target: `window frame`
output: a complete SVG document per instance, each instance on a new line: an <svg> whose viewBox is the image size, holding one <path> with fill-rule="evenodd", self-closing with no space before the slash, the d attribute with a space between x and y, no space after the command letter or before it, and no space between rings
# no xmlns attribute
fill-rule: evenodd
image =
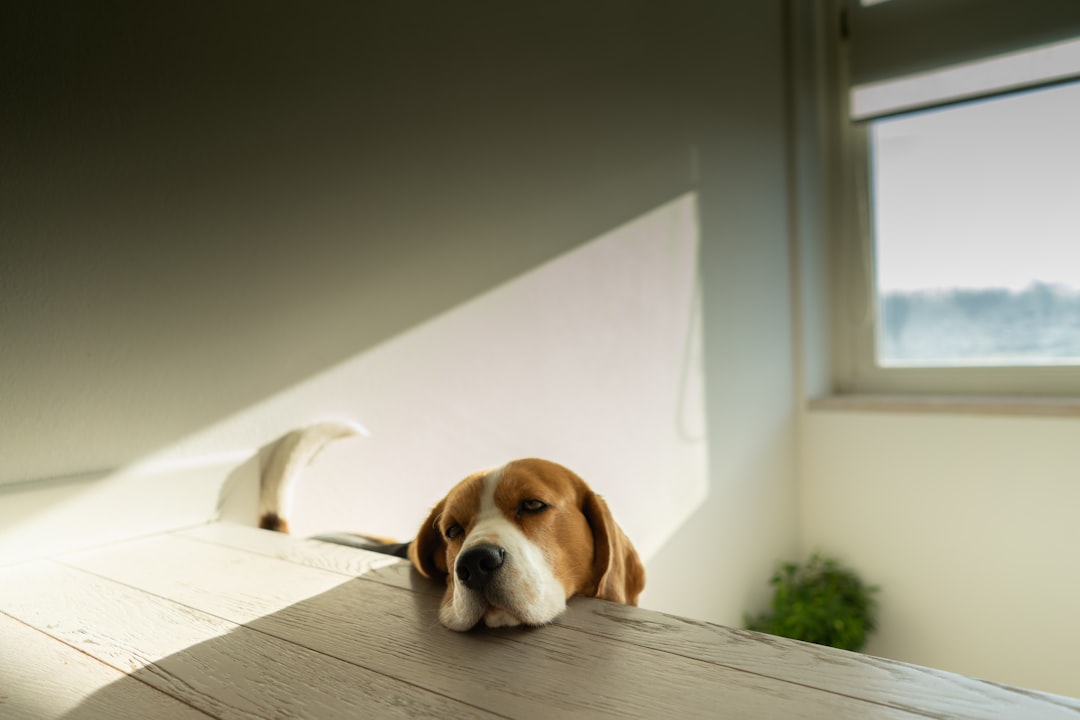
<svg viewBox="0 0 1080 720"><path fill-rule="evenodd" d="M835 394L1080 398L1080 365L1016 366L1007 365L886 367L876 363L876 337L879 315L876 290L872 203L873 199L870 130L872 120L850 120L849 109L851 80L847 17L848 3L842 0L823 3L827 14L821 26L825 35L817 61L823 63L824 82L817 98L826 105L821 114L826 125L821 139L825 146L825 176L829 195L825 243L828 254L831 391ZM899 4L910 0L893 0Z"/></svg>

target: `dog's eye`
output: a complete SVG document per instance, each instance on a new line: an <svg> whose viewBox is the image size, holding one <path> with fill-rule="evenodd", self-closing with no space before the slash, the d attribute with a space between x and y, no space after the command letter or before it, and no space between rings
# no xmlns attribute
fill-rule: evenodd
<svg viewBox="0 0 1080 720"><path fill-rule="evenodd" d="M519 513L534 514L541 512L550 507L542 501L535 499L525 499L520 502L518 509Z"/></svg>
<svg viewBox="0 0 1080 720"><path fill-rule="evenodd" d="M452 540L460 536L464 531L463 527L459 524L455 523L447 528L445 531L445 535L448 539Z"/></svg>

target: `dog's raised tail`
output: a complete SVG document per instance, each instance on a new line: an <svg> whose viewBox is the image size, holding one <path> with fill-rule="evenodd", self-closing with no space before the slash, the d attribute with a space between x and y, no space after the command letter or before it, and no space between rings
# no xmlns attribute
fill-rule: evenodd
<svg viewBox="0 0 1080 720"><path fill-rule="evenodd" d="M329 420L315 423L291 432L281 438L271 449L261 473L258 517L260 528L288 533L288 519L291 513L293 496L296 483L303 470L328 443L341 438L369 434L363 426L348 420Z"/></svg>

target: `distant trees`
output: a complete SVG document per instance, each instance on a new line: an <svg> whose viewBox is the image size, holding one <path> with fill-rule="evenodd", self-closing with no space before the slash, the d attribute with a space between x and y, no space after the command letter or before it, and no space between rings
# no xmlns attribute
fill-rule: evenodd
<svg viewBox="0 0 1080 720"><path fill-rule="evenodd" d="M958 364L1038 364L1080 358L1080 290L1037 282L1018 292L1005 289L961 289L890 292L881 297L879 309L879 353L884 361L901 363L954 362Z"/></svg>

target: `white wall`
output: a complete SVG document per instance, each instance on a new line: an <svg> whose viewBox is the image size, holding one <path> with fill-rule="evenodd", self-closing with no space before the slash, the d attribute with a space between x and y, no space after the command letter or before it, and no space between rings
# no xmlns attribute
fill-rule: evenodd
<svg viewBox="0 0 1080 720"><path fill-rule="evenodd" d="M284 415L234 435L229 422L394 341L439 315L689 194L697 198L703 344L708 475L703 489L670 466L650 480L666 492L689 483L695 508L682 526L650 534L650 604L730 624L764 595L772 561L794 547L794 457L782 3L545 3L522 6L481 2L415 5L261 3L258 8L200 1L174 10L133 2L103 12L86 5L3 7L4 44L19 61L4 67L2 124L0 230L5 252L0 285L0 407L3 411L0 520L12 545L42 552L146 530L140 507L167 504L176 511L159 522L190 523L215 511L206 481L285 428ZM365 418L365 401L352 388L304 407ZM597 468L626 459L607 445L586 462ZM409 452L422 452L431 427L418 423ZM175 503L173 490L189 490L185 503ZM404 366L385 388L408 379Z"/></svg>
<svg viewBox="0 0 1080 720"><path fill-rule="evenodd" d="M89 5L4 7L1 25L12 57L0 84L4 106L19 109L2 115L4 192L0 194L0 236L3 240L0 392L5 416L0 483L121 468L694 189L690 151L705 120L696 80L713 52L693 39L710 17L682 18L678 10L641 2L612 17L607 8L552 2L508 12L500 3L477 0L465 6L333 3L301 8L291 1L260 3L258 9L203 0L178 9L124 1L106 11Z"/></svg>
<svg viewBox="0 0 1080 720"><path fill-rule="evenodd" d="M868 581L882 585L881 630L866 650L871 653L1061 694L1080 696L1080 619L1080 527L1076 510L1080 505L1080 419L874 413L818 410L805 413L801 454L801 511L804 549L833 552L859 570Z"/></svg>

